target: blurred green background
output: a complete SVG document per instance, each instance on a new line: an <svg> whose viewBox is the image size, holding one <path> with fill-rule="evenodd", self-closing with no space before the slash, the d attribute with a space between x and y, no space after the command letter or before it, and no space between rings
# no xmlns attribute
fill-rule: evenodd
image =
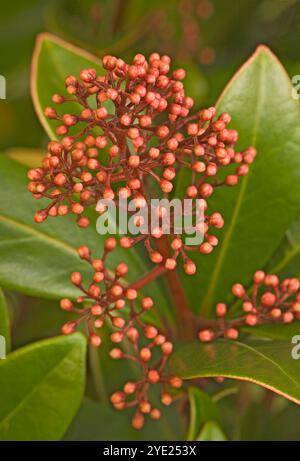
<svg viewBox="0 0 300 461"><path fill-rule="evenodd" d="M300 73L300 63L298 47L300 36L300 0L77 0L19 0L1 5L0 32L1 73L7 79L7 100L0 103L0 147L5 149L17 147L40 148L46 144L47 139L34 113L30 97L29 82L31 57L36 35L42 31L47 31L88 50L99 56L110 53L131 59L137 51L147 54L155 50L170 54L175 61L188 69L187 85L188 93L196 98L198 105L207 105L214 102L229 78L260 42L270 46L284 63L290 74Z"/></svg>
<svg viewBox="0 0 300 461"><path fill-rule="evenodd" d="M1 4L0 27L0 53L1 57L0 74L5 76L7 84L7 100L0 100L0 150L13 150L17 148L40 149L45 147L48 140L34 112L31 100L29 83L31 59L36 36L40 32L50 32L101 57L108 53L119 55L126 60L141 52L147 55L154 51L169 54L177 64L187 69L188 73L186 80L187 93L195 98L197 106L205 106L213 104L229 79L260 43L269 45L286 67L290 75L300 74L300 0L26 0L20 0ZM300 425L295 423L299 417L299 408L281 398L249 384L242 384L234 395L222 403L228 432L233 439L300 439ZM39 300L7 292L12 312L13 340L14 348L41 338L58 334L66 315L57 308L57 302ZM77 429L76 420L68 437L75 439ZM112 373L109 377L113 384L115 377ZM99 434L91 434L96 440Z"/></svg>

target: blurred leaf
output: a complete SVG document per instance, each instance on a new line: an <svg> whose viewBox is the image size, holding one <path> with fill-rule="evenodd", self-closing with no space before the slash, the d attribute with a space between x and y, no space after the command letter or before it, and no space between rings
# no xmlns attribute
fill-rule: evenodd
<svg viewBox="0 0 300 461"><path fill-rule="evenodd" d="M95 256L101 254L105 236L97 234L95 227L95 214L91 215L92 222L88 229L80 229L75 223L75 219L71 216L66 216L62 219L51 219L41 225L36 224L33 219L34 211L42 207L42 203L32 198L27 190L26 167L1 154L0 159L0 227L1 238L0 247L0 283L4 287L30 295L53 299L58 299L64 297L76 298L81 292L69 282L70 274L75 270L82 272L84 280L91 281L91 272L89 265L78 257L76 248L87 242ZM148 270L147 261L133 249L129 251L119 248L110 255L109 262L114 267L122 260L126 261L130 268L129 279L136 280ZM171 320L175 314L169 304L159 282L154 282L142 292L151 295L159 306L158 316L168 315Z"/></svg>
<svg viewBox="0 0 300 461"><path fill-rule="evenodd" d="M239 386L237 382L237 385L222 386L221 390L220 390L213 394L211 398L214 403L217 403L228 397L231 397L239 392Z"/></svg>
<svg viewBox="0 0 300 461"><path fill-rule="evenodd" d="M273 22L277 19L279 19L286 9L290 8L293 4L297 3L297 0L286 0L282 2L280 2L276 4L276 8L274 8L274 3L270 0L264 0L259 6L257 12L258 16L262 22Z"/></svg>
<svg viewBox="0 0 300 461"><path fill-rule="evenodd" d="M30 50L32 46L32 39L41 27L41 24L46 1L42 3L38 0L28 0L26 3L19 1L9 4L7 3L1 12L0 23L1 26L0 31L0 47L3 64L7 70L16 69L20 70L25 63L29 56ZM18 59L16 59L16 54L18 51ZM13 49L15 53L11 53Z"/></svg>
<svg viewBox="0 0 300 461"><path fill-rule="evenodd" d="M10 325L8 309L6 303L5 297L3 292L0 287L0 335L4 336L6 341L6 352L9 352L10 348L10 344L11 340L10 335Z"/></svg>
<svg viewBox="0 0 300 461"><path fill-rule="evenodd" d="M62 325L67 322L76 318L76 314L64 311L60 308L57 300L54 301L50 300L31 297L15 293L15 297L13 305L13 316L14 322L12 332L12 338L13 348L16 349L21 347L29 343L35 342L43 339L60 335Z"/></svg>
<svg viewBox="0 0 300 461"><path fill-rule="evenodd" d="M192 61L181 60L177 60L174 64L174 66L186 69L187 71L186 76L184 82L185 93L189 96L193 98L197 108L202 104L206 97L208 92L208 84L206 79L199 65L197 65Z"/></svg>
<svg viewBox="0 0 300 461"><path fill-rule="evenodd" d="M27 166L32 168L36 168L40 166L42 161L44 157L44 155L41 150L37 149L23 148L9 148L11 149L7 149L5 153L12 159L17 161Z"/></svg>
<svg viewBox="0 0 300 461"><path fill-rule="evenodd" d="M80 404L83 395L85 375L85 338L80 334L76 334L66 337L60 337L35 343L10 354L6 360L0 362L0 379L1 383L0 408L0 441L20 441L59 440L64 434L71 422Z"/></svg>
<svg viewBox="0 0 300 461"><path fill-rule="evenodd" d="M220 340L210 344L202 344L197 341L181 344L170 360L170 368L178 375L184 379L191 379L203 377L208 377L221 376L253 382L273 391L300 405L300 361L294 360L291 355L292 346L290 342L286 341L267 341L258 340L245 343Z"/></svg>
<svg viewBox="0 0 300 461"><path fill-rule="evenodd" d="M210 441L214 442L221 441L227 441L227 439L223 432L218 424L212 421L208 421L204 426L199 435L197 439L197 441Z"/></svg>
<svg viewBox="0 0 300 461"><path fill-rule="evenodd" d="M262 402L258 402L256 403L252 403L239 420L238 435L239 440L250 441L258 441L262 440L267 441L295 441L300 439L300 431L299 424L295 424L295 421L298 421L300 416L300 407L290 404L286 405L278 410L274 408L274 404L268 411L262 411Z"/></svg>
<svg viewBox="0 0 300 461"><path fill-rule="evenodd" d="M43 20L45 5L49 0L42 2L38 0L28 0L27 2L17 1L11 4L7 3L1 8L0 27L0 44L1 66L1 74L5 76L7 85L7 101L1 101L0 108L0 149L17 145L28 146L35 145L41 141L42 131L40 128L33 109L28 89L29 85L29 77L30 59L34 38L38 32L44 28L43 24Z"/></svg>
<svg viewBox="0 0 300 461"><path fill-rule="evenodd" d="M189 278L186 285L191 301L196 309L208 314L212 311L214 304L219 301L230 301L231 285L235 282L248 283L252 274L256 269L265 265L280 242L287 228L299 213L300 190L299 186L300 174L300 159L298 148L300 141L300 107L298 102L291 98L291 85L287 75L275 56L266 47L261 46L248 61L244 64L225 89L218 103L218 112L228 111L232 116L232 126L239 131L241 141L239 145L243 148L254 145L259 153L247 176L241 180L239 186L232 188L218 188L210 200L210 211L217 210L223 214L225 221L224 229L220 233L220 243L213 254L206 256L197 255L199 277Z"/></svg>
<svg viewBox="0 0 300 461"><path fill-rule="evenodd" d="M120 412L117 413L109 403L96 403L89 399L85 399L82 404L77 415L65 435L64 440L79 441L112 440L136 440L139 434L130 427L130 418L128 413Z"/></svg>
<svg viewBox="0 0 300 461"><path fill-rule="evenodd" d="M195 387L191 387L189 390L190 414L190 424L187 437L187 440L191 441L195 440L200 431L202 425L208 421L219 421L220 419L219 410L216 404L212 400L210 396L206 393Z"/></svg>
<svg viewBox="0 0 300 461"><path fill-rule="evenodd" d="M300 218L298 217L291 225L287 231L282 241L279 246L276 250L267 267L268 271L271 271L284 277L300 277Z"/></svg>
<svg viewBox="0 0 300 461"><path fill-rule="evenodd" d="M128 16L128 1L118 0L101 0L101 4L92 0L84 0L71 1L65 0L56 3L48 8L46 16L46 23L47 29L82 48L86 49L97 55L113 54L119 56L125 52L129 53L137 40L151 30L151 25L146 17L137 21L132 21L130 25L123 26Z"/></svg>
<svg viewBox="0 0 300 461"><path fill-rule="evenodd" d="M52 104L51 98L54 93L65 94L65 77L71 74L79 75L80 70L91 67L95 68L99 74L103 73L103 69L100 66L100 60L86 51L74 46L51 34L43 33L38 36L32 59L31 89L34 106L38 116L45 130L51 139L56 139L55 130L56 122L52 120L48 120L43 113L44 108ZM64 105L65 112L72 112L80 107L75 103L68 103Z"/></svg>
<svg viewBox="0 0 300 461"><path fill-rule="evenodd" d="M239 440L251 441L270 440L278 437L279 433L275 429L274 420L278 419L278 415L271 411L262 411L262 402L257 403L252 403L242 416L240 422L238 429Z"/></svg>
<svg viewBox="0 0 300 461"><path fill-rule="evenodd" d="M117 412L108 402L99 404L85 398L78 413L66 434L64 440L80 441L119 440L128 440L132 441L139 440L183 440L183 434L182 419L178 415L176 405L172 405L171 407L164 409L160 421L153 421L148 417L144 427L141 431L137 431L132 428L130 424L130 412Z"/></svg>

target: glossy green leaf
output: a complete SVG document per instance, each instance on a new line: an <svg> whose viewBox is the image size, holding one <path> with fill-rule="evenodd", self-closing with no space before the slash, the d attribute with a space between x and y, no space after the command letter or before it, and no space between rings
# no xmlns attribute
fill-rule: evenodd
<svg viewBox="0 0 300 461"><path fill-rule="evenodd" d="M0 362L0 380L1 384L0 405L0 441L20 441L59 440L67 430L79 407L83 395L85 378L85 354L86 342L82 334L76 334L66 337L59 337L31 344L10 354L7 359Z"/></svg>
<svg viewBox="0 0 300 461"><path fill-rule="evenodd" d="M65 94L65 76L72 74L78 76L81 69L92 67L96 69L98 73L104 72L100 66L100 59L93 55L77 47L70 44L51 34L43 33L38 36L32 60L31 87L32 98L36 112L45 130L51 139L56 139L54 128L58 125L55 121L49 120L44 116L43 111L45 107L53 105L51 98L54 93ZM74 110L76 103L63 104L66 112Z"/></svg>
<svg viewBox="0 0 300 461"><path fill-rule="evenodd" d="M80 245L87 243L95 255L101 256L105 236L100 235L96 232L94 215L91 216L92 224L86 229L81 229L76 225L74 216L67 216L60 219L49 219L41 225L36 224L33 219L35 211L43 206L42 202L32 198L27 190L26 167L1 154L0 159L0 232L1 236L0 249L0 282L2 286L30 295L56 299L63 297L70 297L75 298L81 293L69 280L70 274L75 270L82 272L84 279L89 284L91 279L90 267L78 257L76 250ZM120 260L126 261L130 268L129 280L137 279L148 270L147 261L134 250L127 251L119 248L108 259L114 268ZM142 292L151 294L160 307L160 311L172 317L173 313L164 293L160 286L154 282Z"/></svg>
<svg viewBox="0 0 300 461"><path fill-rule="evenodd" d="M284 323L273 324L259 325L254 327L246 326L242 327L241 330L246 333L259 337L270 338L270 339L291 341L292 337L300 334L300 322L296 320L296 321L290 324L282 324Z"/></svg>
<svg viewBox="0 0 300 461"><path fill-rule="evenodd" d="M217 405L214 403L209 395L196 387L189 388L190 417L190 423L187 438L190 441L195 440L200 431L201 427L208 421L219 421L220 419L219 411Z"/></svg>
<svg viewBox="0 0 300 461"><path fill-rule="evenodd" d="M213 254L206 256L198 255L198 277L188 278L186 285L193 308L206 314L211 313L216 301L230 301L231 285L237 281L248 283L253 272L265 265L281 241L287 228L299 213L300 190L299 186L300 176L300 157L299 153L300 135L300 105L291 97L291 85L287 75L275 56L265 46L260 46L254 54L237 73L225 89L218 103L218 112L228 111L232 116L231 126L239 131L240 137L239 147L255 146L259 153L247 176L243 178L237 187L229 188L218 188L209 201L210 210L218 210L223 214L225 221L224 229L217 233L221 240Z"/></svg>
<svg viewBox="0 0 300 461"><path fill-rule="evenodd" d="M214 442L223 441L227 441L227 439L225 435L218 424L212 421L208 421L204 426L199 435L197 439L197 441L207 441Z"/></svg>
<svg viewBox="0 0 300 461"><path fill-rule="evenodd" d="M4 336L6 344L5 343L6 353L8 353L10 349L10 326L8 309L6 303L5 297L3 292L0 288L0 336Z"/></svg>
<svg viewBox="0 0 300 461"><path fill-rule="evenodd" d="M293 346L290 341L281 341L257 340L246 343L221 340L210 344L202 344L196 341L180 345L180 346L171 359L170 364L171 369L184 379L190 379L204 377L224 376L225 377L253 382L277 393L300 405L300 360L293 359L291 354Z"/></svg>

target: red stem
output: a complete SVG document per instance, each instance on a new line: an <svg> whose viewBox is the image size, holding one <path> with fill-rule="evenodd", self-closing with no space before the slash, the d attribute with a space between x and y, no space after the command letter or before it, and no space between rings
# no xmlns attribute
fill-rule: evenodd
<svg viewBox="0 0 300 461"><path fill-rule="evenodd" d="M178 336L186 338L191 335L192 323L192 314L188 306L183 286L179 275L176 270L170 270L166 272L166 278L169 288L169 290L174 301L178 317ZM167 238L166 234L157 240L157 245L159 250L165 259L170 256L169 251L169 247Z"/></svg>
<svg viewBox="0 0 300 461"><path fill-rule="evenodd" d="M160 265L156 265L152 270L147 273L142 277L128 286L127 288L131 288L137 290L141 289L143 287L163 274L167 271L165 267Z"/></svg>

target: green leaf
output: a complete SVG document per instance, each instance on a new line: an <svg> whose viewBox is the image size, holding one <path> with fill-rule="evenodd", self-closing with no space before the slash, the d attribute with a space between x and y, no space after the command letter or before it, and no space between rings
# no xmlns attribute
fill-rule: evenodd
<svg viewBox="0 0 300 461"><path fill-rule="evenodd" d="M6 303L5 297L3 292L0 288L0 335L4 336L6 343L5 348L6 346L6 353L9 352L10 348L10 326L8 309ZM0 358L1 360L1 356L0 354Z"/></svg>
<svg viewBox="0 0 300 461"><path fill-rule="evenodd" d="M0 230L1 234L0 257L0 281L2 286L31 295L56 299L62 296L69 296L74 297L80 294L78 290L73 288L69 281L70 274L77 268L88 275L87 268L78 257L76 253L76 247L92 237L92 242L96 243L96 234L94 230L85 234L78 229L72 219L60 220L60 222L49 221L45 226L37 226L32 219L36 209L42 207L41 203L32 199L26 189L26 167L2 155L0 155Z"/></svg>
<svg viewBox="0 0 300 461"><path fill-rule="evenodd" d="M44 153L39 149L23 148L9 148L11 149L6 149L5 154L9 156L11 158L31 168L35 168L40 167L41 164L44 157Z"/></svg>
<svg viewBox="0 0 300 461"><path fill-rule="evenodd" d="M183 60L181 59L174 62L173 66L188 69L188 71L184 80L184 85L186 94L193 98L198 108L203 102L207 98L208 88L208 83L205 76L201 70L200 65L196 64L191 60Z"/></svg>
<svg viewBox="0 0 300 461"><path fill-rule="evenodd" d="M0 405L0 441L25 441L58 440L64 435L79 407L83 395L85 378L85 355L86 341L80 333L65 337L60 337L31 344L10 354L6 360L0 362L0 380L1 384Z"/></svg>
<svg viewBox="0 0 300 461"><path fill-rule="evenodd" d="M189 390L190 414L190 423L187 438L187 440L191 441L195 440L200 431L202 425L208 421L219 421L220 417L219 410L217 406L212 400L210 396L206 393L195 387L191 387Z"/></svg>
<svg viewBox="0 0 300 461"><path fill-rule="evenodd" d="M27 344L51 337L59 336L61 333L61 328L64 323L72 320L76 320L77 316L76 314L64 311L58 308L58 304L56 300L40 299L41 298L28 297L14 293L13 309L14 315L14 350Z"/></svg>
<svg viewBox="0 0 300 461"><path fill-rule="evenodd" d="M300 325L298 321L288 324L279 323L277 324L273 324L259 325L254 327L246 326L242 327L241 331L255 336L260 337L268 338L278 340L285 340L290 341L292 337L300 333Z"/></svg>
<svg viewBox="0 0 300 461"><path fill-rule="evenodd" d="M184 421L179 415L179 409L176 404L164 409L160 420L154 421L148 418L143 429L140 432L133 429L130 423L130 413L116 411L108 402L100 403L96 403L88 399L84 399L79 411L66 434L64 440L76 441L123 440L131 440L129 441L142 440L154 441L163 440L183 440L184 428Z"/></svg>
<svg viewBox="0 0 300 461"><path fill-rule="evenodd" d="M267 411L262 411L263 402L259 401L250 405L243 414L239 415L239 423L237 427L238 440L247 441L293 441L300 439L300 429L299 424L294 424L300 418L300 407L290 404L281 406L282 401L275 401Z"/></svg>
<svg viewBox="0 0 300 461"><path fill-rule="evenodd" d="M182 344L171 358L170 363L171 370L184 379L191 379L205 377L223 376L229 378L249 381L255 383L275 392L300 405L300 361L294 360L291 354L293 346L290 341L282 341L254 340L247 343L220 340L210 344L202 344L196 341L188 343Z"/></svg>
<svg viewBox="0 0 300 461"><path fill-rule="evenodd" d="M43 33L38 36L32 59L31 88L32 97L35 109L40 120L45 130L51 139L56 139L55 128L58 125L52 120L48 120L44 115L43 111L45 107L53 105L51 101L52 95L56 93L61 94L65 94L65 77L70 74L79 75L80 69L92 67L96 69L99 75L104 72L100 65L100 59L93 55L49 33ZM77 107L76 103L63 104L66 112L72 111Z"/></svg>
<svg viewBox="0 0 300 461"><path fill-rule="evenodd" d="M210 421L205 424L198 437L197 436L197 441L210 441L214 442L221 441L227 441L227 439L223 432L218 424L212 421Z"/></svg>
<svg viewBox="0 0 300 461"><path fill-rule="evenodd" d="M279 246L276 250L268 264L267 269L269 271L277 274L283 277L300 277L300 220L299 215L296 220L292 223L286 233Z"/></svg>
<svg viewBox="0 0 300 461"><path fill-rule="evenodd" d="M199 277L187 278L186 286L194 309L205 314L211 313L216 301L230 301L231 285L238 281L247 284L255 270L265 265L281 241L287 228L299 213L300 189L299 185L300 175L300 157L299 153L300 135L300 105L291 96L291 85L288 77L280 63L268 48L260 46L251 58L244 64L225 89L217 104L218 112L228 111L232 116L232 127L238 129L240 136L239 148L244 148L251 145L257 148L258 154L247 176L241 180L237 187L229 188L217 188L209 203L209 210L218 210L223 214L225 221L224 229L218 235L220 242L213 254L206 256L198 256L198 269Z"/></svg>
<svg viewBox="0 0 300 461"><path fill-rule="evenodd" d="M89 266L78 257L76 250L80 245L87 243L94 255L101 255L104 241L106 236L100 235L96 232L95 215L91 215L92 222L88 229L80 229L75 222L75 218L69 215L59 219L49 219L41 225L36 224L33 219L34 212L43 206L40 200L33 199L27 190L26 167L3 155L0 155L0 232L1 236L0 251L0 284L4 287L30 295L53 299L65 297L75 298L81 293L69 280L70 275L74 270L82 272L84 280L89 284L91 280L91 271ZM129 279L136 280L148 270L147 262L134 248L129 251L119 248L109 257L109 264L114 268L122 259L130 266ZM142 292L146 294L151 294L160 307L160 313L164 313L172 319L174 315L163 291L158 283L154 282Z"/></svg>
<svg viewBox="0 0 300 461"><path fill-rule="evenodd" d="M290 226L280 244L264 269L268 273L276 273L280 278L293 277L300 278L300 218L298 217ZM243 331L252 334L273 339L289 339L293 336L299 333L299 329L298 322L293 322L292 324L284 325L282 323L270 325L260 325L253 328L246 326L242 328ZM241 306L241 302L238 300L231 306L230 311L231 314L237 314Z"/></svg>
<svg viewBox="0 0 300 461"><path fill-rule="evenodd" d="M264 269L268 273L276 273L280 278L293 277L300 278L300 219L298 216L290 226L286 232L282 240ZM289 339L293 334L291 333L297 334L297 322L289 325L275 324L277 325L261 325L253 329L250 327L243 327L243 331L260 336L269 337L275 339ZM230 314L233 315L237 314L241 306L240 300L236 300L230 308Z"/></svg>

